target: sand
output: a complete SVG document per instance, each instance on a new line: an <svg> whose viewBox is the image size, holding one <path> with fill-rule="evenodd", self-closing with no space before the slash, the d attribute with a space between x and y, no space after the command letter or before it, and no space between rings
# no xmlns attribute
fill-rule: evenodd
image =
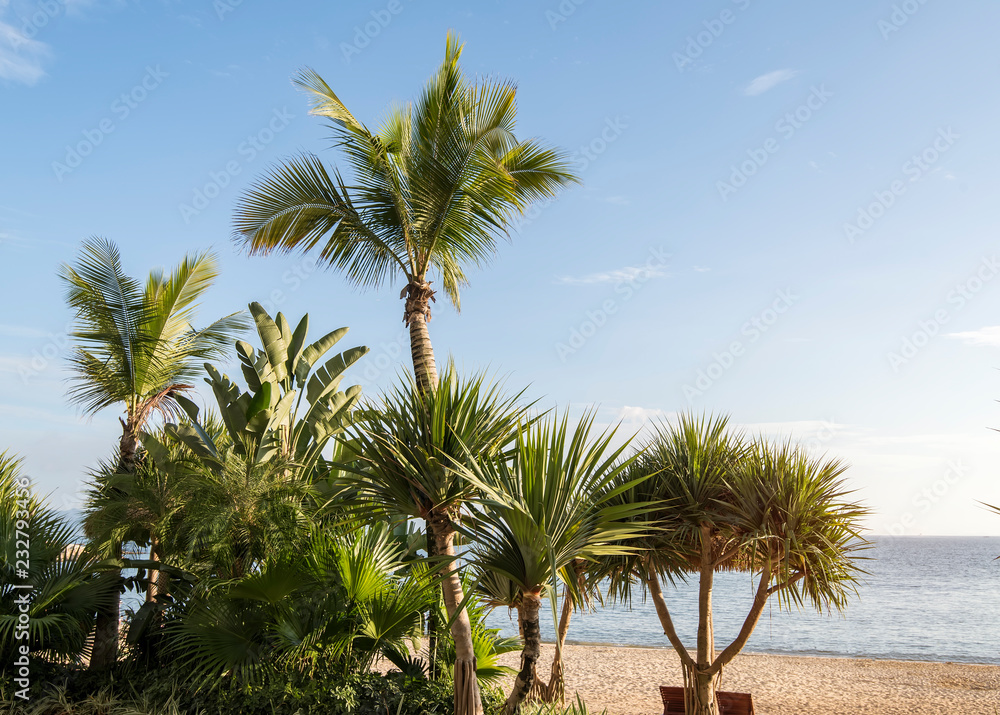
<svg viewBox="0 0 1000 715"><path fill-rule="evenodd" d="M753 693L756 715L1000 715L1000 666L859 659L796 657L749 654L738 656L724 672L721 689ZM564 652L567 698L577 691L595 714L606 708L610 715L656 715L663 712L658 689L659 685L682 685L679 659L673 650L592 645L567 645ZM547 679L555 646L545 644L538 672ZM519 653L505 654L504 665L518 666Z"/></svg>

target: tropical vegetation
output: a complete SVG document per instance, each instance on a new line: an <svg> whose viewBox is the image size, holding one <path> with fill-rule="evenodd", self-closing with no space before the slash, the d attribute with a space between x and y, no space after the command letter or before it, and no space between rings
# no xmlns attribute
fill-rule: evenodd
<svg viewBox="0 0 1000 715"><path fill-rule="evenodd" d="M586 703L567 701L562 655L572 615L599 601L629 604L638 592L651 598L685 675L688 715L717 715L716 687L722 672L744 646L772 595L780 607L846 608L858 576L863 510L844 489L842 462L738 433L723 417L684 415L642 439L598 427L594 409L573 420L568 412L543 411L520 390L485 372L462 372L449 360L439 371L427 332L435 276L456 308L470 269L487 261L519 212L575 180L561 152L515 136L515 90L508 80L468 80L459 67L462 45L449 34L444 62L416 101L392 110L376 132L359 123L319 75L306 70L296 82L312 96L313 113L329 120L352 174L347 180L310 154L286 161L249 189L236 208L236 235L249 252L311 251L355 286L375 288L401 280L414 369L375 395L347 382L369 352L365 345L338 349L349 328L325 325L313 336L308 314L294 321L257 303L196 329L198 304L219 273L213 253L187 255L172 271L152 270L143 282L128 276L114 242L87 239L76 262L59 269L74 320L69 400L88 416L109 408L120 410L121 435L100 464L91 467L80 523L47 505L13 454L0 453L0 711L33 715L159 713L587 715ZM712 619L713 577L721 570L747 571L756 581L754 602L737 638L717 654ZM699 625L692 651L675 628L662 585L697 576ZM556 632L556 650L548 680L538 674L546 600ZM519 637L505 637L486 620L495 607L517 613ZM504 653L520 653L519 668L505 667Z"/></svg>

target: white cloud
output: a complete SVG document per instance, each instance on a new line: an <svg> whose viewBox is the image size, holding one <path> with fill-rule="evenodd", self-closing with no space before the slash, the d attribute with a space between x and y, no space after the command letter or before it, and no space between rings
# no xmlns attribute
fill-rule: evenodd
<svg viewBox="0 0 1000 715"><path fill-rule="evenodd" d="M987 326L975 331L960 332L947 334L947 337L958 339L971 345L980 346L1000 347L1000 326Z"/></svg>
<svg viewBox="0 0 1000 715"><path fill-rule="evenodd" d="M796 420L794 421L751 423L741 425L746 431L752 434L763 434L772 436L800 438L821 434L842 434L850 429L851 425L822 420Z"/></svg>
<svg viewBox="0 0 1000 715"><path fill-rule="evenodd" d="M614 195L603 199L604 202L615 205L625 206L631 203L628 197L620 195Z"/></svg>
<svg viewBox="0 0 1000 715"><path fill-rule="evenodd" d="M643 281L668 276L662 268L648 265L639 266L629 266L618 269L575 277L571 276L562 276L557 279L557 283L565 285L586 285Z"/></svg>
<svg viewBox="0 0 1000 715"><path fill-rule="evenodd" d="M48 337L50 333L34 327L5 324L0 324L0 336L20 338L41 338Z"/></svg>
<svg viewBox="0 0 1000 715"><path fill-rule="evenodd" d="M619 408L615 408L614 412L617 419L623 422L630 423L643 423L668 419L675 414L656 408L646 408L642 407L625 405Z"/></svg>
<svg viewBox="0 0 1000 715"><path fill-rule="evenodd" d="M782 69L765 74L757 77L749 83L743 92L747 96L754 96L759 95L771 89L781 83L791 79L796 76L800 72L789 69Z"/></svg>
<svg viewBox="0 0 1000 715"><path fill-rule="evenodd" d="M49 47L45 43L26 37L22 31L3 21L6 7L0 7L0 80L7 80L33 86L44 74L43 65L50 55ZM16 18L10 18L16 22Z"/></svg>

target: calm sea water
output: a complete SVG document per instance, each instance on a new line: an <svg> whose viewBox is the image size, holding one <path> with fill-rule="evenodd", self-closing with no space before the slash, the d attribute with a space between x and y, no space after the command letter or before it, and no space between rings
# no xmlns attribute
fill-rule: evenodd
<svg viewBox="0 0 1000 715"><path fill-rule="evenodd" d="M1000 664L1000 560L1000 537L871 537L875 547L867 551L864 569L869 572L844 614L818 614L815 610L779 611L776 602L765 611L745 651L761 653L962 662ZM650 602L636 601L630 610L612 606L593 613L574 613L568 636L568 642L670 647ZM713 603L718 647L724 647L736 636L753 598L753 583L747 574L717 574ZM678 633L686 644L694 644L697 624L697 583L693 582L663 589ZM509 618L505 608L490 615L488 622L510 636L517 633L516 621ZM546 600L541 618L543 639L555 640L551 611Z"/></svg>

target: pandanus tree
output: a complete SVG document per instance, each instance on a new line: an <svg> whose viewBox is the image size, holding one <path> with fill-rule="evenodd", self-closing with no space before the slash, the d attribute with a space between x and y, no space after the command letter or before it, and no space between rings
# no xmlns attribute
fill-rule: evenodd
<svg viewBox="0 0 1000 715"><path fill-rule="evenodd" d="M388 519L423 518L436 547L443 597L456 650L454 677L456 715L481 715L482 708L471 622L464 607L465 595L458 568L455 538L462 514L476 494L476 487L465 477L475 460L497 458L513 441L528 408L517 403L521 395L506 395L499 384L487 382L482 375L462 379L448 366L437 389L425 391L412 379L389 390L379 401L373 402L363 416L347 433L358 458L344 480L344 487L353 491L355 499L367 501L369 516L373 507Z"/></svg>
<svg viewBox="0 0 1000 715"><path fill-rule="evenodd" d="M473 561L480 570L497 575L514 587L513 604L517 609L523 638L522 663L504 707L505 715L517 713L536 682L536 666L540 651L540 616L543 593L552 595L552 613L555 618L555 589L560 578L575 602L582 602L578 562L632 553L638 548L625 542L646 532L641 517L650 505L623 501L618 497L634 485L623 478L631 460L620 458L629 442L613 449L614 429L594 435L592 414L588 414L570 431L567 418L552 417L520 429L512 453L500 459L470 461L466 478L482 491L482 507L471 514L462 529L473 541Z"/></svg>
<svg viewBox="0 0 1000 715"><path fill-rule="evenodd" d="M860 572L859 553L866 545L859 532L867 509L852 500L842 478L847 466L837 459L813 458L792 443L771 444L762 440L751 440L728 428L727 418L682 416L674 423L659 425L629 470L637 477L649 476L626 495L628 501L655 501L664 505L651 519L656 530L634 544L644 549L633 555L611 559L612 592L627 598L630 582L638 577L652 601L664 632L682 661L688 715L719 715L715 690L723 670L745 646L770 599L775 596L779 607L801 607L807 603L821 610L846 608ZM748 572L756 582L752 604L735 639L717 652L713 624L713 589L715 573L722 571ZM664 579L686 578L690 574L698 579L698 622L695 648L690 651L677 633L661 586Z"/></svg>
<svg viewBox="0 0 1000 715"><path fill-rule="evenodd" d="M319 158L311 153L288 159L252 186L239 200L234 217L235 237L252 255L280 251L316 251L318 263L339 270L350 284L363 288L378 288L397 279L403 283L404 321L409 329L414 375L421 390L436 386L437 370L427 327L435 294L430 278L437 277L455 308L460 309L460 290L467 282L466 270L489 261L514 220L534 201L551 197L574 179L566 156L533 139L521 140L515 134L516 115L515 84L505 80L481 79L470 83L458 64L463 49L456 35L448 34L444 61L416 101L392 107L379 127L373 130L355 117L325 81L312 70L303 71L294 82L311 96L311 114L327 119L352 175L345 178L338 169L330 172Z"/></svg>
<svg viewBox="0 0 1000 715"><path fill-rule="evenodd" d="M201 360L224 356L232 338L246 326L242 314L231 314L202 329L194 329L193 323L199 300L218 275L217 259L210 253L190 254L168 275L158 269L151 272L144 285L124 273L118 248L107 239L93 238L85 242L75 266L63 265L59 275L66 287L66 298L76 320L70 336L75 346L69 360L73 374L69 397L89 416L115 405L123 410L115 473L134 473L140 437L155 415L168 417L179 413L178 397L191 388ZM117 656L120 601L116 598L114 605L99 615L91 666L101 669L114 663ZM120 545L113 545L111 556L120 556Z"/></svg>

